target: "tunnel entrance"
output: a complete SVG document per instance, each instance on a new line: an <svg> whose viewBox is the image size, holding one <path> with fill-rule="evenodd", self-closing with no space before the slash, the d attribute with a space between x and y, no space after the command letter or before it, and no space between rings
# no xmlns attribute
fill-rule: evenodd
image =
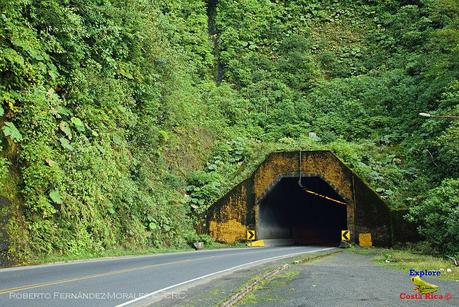
<svg viewBox="0 0 459 307"><path fill-rule="evenodd" d="M290 239L299 244L320 244L337 243L340 239L340 230L349 229L351 242L357 243L360 235L370 233L374 246L388 246L393 242L392 213L382 199L356 174L330 151L280 151L270 153L247 178L236 185L212 205L208 210L207 225L210 234L216 241L226 243L247 242L249 230L256 230L256 240L267 240L271 238ZM302 174L302 185L317 194L305 193L297 183L299 174ZM322 196L332 198L338 202L329 201Z"/></svg>
<svg viewBox="0 0 459 307"><path fill-rule="evenodd" d="M266 240L271 239L286 239L295 244L308 244L335 245L339 243L341 230L347 229L347 206L343 198L325 181L321 177L301 177L302 188L299 184L298 177L284 177L276 184L271 189L259 202L258 227L258 238Z"/></svg>

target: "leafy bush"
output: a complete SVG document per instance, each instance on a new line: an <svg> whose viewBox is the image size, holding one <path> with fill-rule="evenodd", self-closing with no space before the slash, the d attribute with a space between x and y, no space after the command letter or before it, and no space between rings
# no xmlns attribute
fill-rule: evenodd
<svg viewBox="0 0 459 307"><path fill-rule="evenodd" d="M459 189L459 179L445 179L440 186L429 191L425 199L421 203L412 205L408 216L409 220L417 223L420 234L426 239L437 252L445 253L454 256L459 254L459 196L457 192Z"/></svg>

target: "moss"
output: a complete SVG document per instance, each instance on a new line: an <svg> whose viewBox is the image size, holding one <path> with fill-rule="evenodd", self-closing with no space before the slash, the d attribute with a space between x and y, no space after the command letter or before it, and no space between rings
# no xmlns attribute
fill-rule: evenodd
<svg viewBox="0 0 459 307"><path fill-rule="evenodd" d="M300 165L299 161L300 151L288 151L286 152L273 152L258 167L252 174L250 178L238 185L213 205L209 210L209 222L211 235L217 240L221 240L225 242L234 242L229 240L245 239L245 227L256 227L257 219L257 208L259 200L284 176L298 176ZM390 222L389 209L381 199L376 194L330 151L303 151L301 155L301 175L319 176L334 188L337 193L348 202L347 215L347 221L348 227L356 238L360 232L372 232L375 244L382 245L390 245ZM239 229L239 235L235 235L232 228L225 225L230 221L238 221L238 226L233 229ZM355 217L355 205L360 210Z"/></svg>
<svg viewBox="0 0 459 307"><path fill-rule="evenodd" d="M227 221L222 222L210 221L209 227L209 231L212 237L217 241L227 243L233 243L241 240L245 240L247 229L247 227L243 225L239 222L232 219Z"/></svg>
<svg viewBox="0 0 459 307"><path fill-rule="evenodd" d="M27 263L28 259L30 259L29 238L24 217L20 209L20 204L17 198L14 198L7 201L2 201L2 205L6 206L1 210L2 234L0 242L3 245L2 248L7 248L1 253L3 259L0 260L4 265L14 263L20 264Z"/></svg>
<svg viewBox="0 0 459 307"><path fill-rule="evenodd" d="M20 180L16 163L18 151L18 146L9 140L6 140L6 149L2 152L2 156L8 158L8 162L3 165L2 170L3 174L0 177L0 232L0 265L7 265L11 263L23 263L29 258L30 254L28 243L28 232L22 212L20 208L21 200L18 189Z"/></svg>

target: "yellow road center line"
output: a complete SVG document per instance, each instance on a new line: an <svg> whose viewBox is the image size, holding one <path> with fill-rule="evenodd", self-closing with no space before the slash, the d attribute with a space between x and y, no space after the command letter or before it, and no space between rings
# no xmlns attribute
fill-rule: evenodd
<svg viewBox="0 0 459 307"><path fill-rule="evenodd" d="M76 278L66 279L35 284L27 285L3 289L0 289L0 295L26 290L43 287L62 284L77 281L92 279L100 277L115 275L140 270L167 265L180 263L184 263L196 260L204 260L212 258L222 257L226 256L235 255L235 253L230 254L218 255L213 255L213 256L194 259L186 259L173 262L162 263L158 264L154 264L126 269L109 272L90 275L88 275ZM251 252L251 254L255 254L260 252Z"/></svg>
<svg viewBox="0 0 459 307"><path fill-rule="evenodd" d="M183 260L172 262L157 264L148 265L144 266L120 270L104 273L82 276L82 277L67 279L60 280L48 282L36 284L27 285L5 289L0 289L0 295L6 294L8 293L31 289L53 285L55 285L77 281L85 280L90 279L101 277L114 275L119 274L126 273L139 270L148 269L154 267L162 266L164 265L182 263L191 261L197 259L186 259ZM203 259L212 258L211 256L206 258L200 258Z"/></svg>

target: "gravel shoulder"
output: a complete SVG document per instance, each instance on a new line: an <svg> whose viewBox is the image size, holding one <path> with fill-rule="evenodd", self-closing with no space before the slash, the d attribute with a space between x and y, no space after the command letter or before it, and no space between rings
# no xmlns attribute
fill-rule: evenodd
<svg viewBox="0 0 459 307"><path fill-rule="evenodd" d="M416 304L422 306L459 306L459 283L454 281L446 281L435 278L423 278L427 281L440 286L438 294L451 293L452 297L450 300L409 300L400 298L401 293L413 294L414 285L410 282L408 271L404 272L390 269L374 264L369 256L353 254L346 251L329 257L322 258L312 262L291 267L290 275L280 276L254 292L244 300L241 306L362 306L400 306ZM292 277L292 273L297 275Z"/></svg>
<svg viewBox="0 0 459 307"><path fill-rule="evenodd" d="M426 277L425 280L439 286L438 294L450 293L452 297L448 300L409 300L400 298L401 293L413 294L414 287L411 283L408 272L390 269L376 264L372 261L370 256L356 254L349 252L340 252L302 263L300 257L289 259L266 265L239 271L206 284L201 285L168 297L155 305L162 306L219 306L235 293L264 273L286 263L290 264L289 268L276 276L271 280L264 282L241 301L239 306L335 306L392 306L417 305L424 306L459 306L459 283L455 281L447 281L432 277Z"/></svg>

